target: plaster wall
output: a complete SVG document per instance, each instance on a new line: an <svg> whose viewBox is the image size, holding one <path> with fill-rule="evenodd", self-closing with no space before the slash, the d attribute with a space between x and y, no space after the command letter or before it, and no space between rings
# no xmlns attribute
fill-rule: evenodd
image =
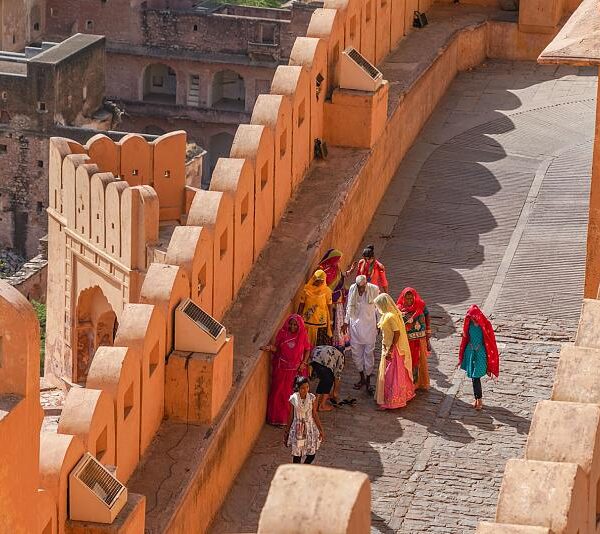
<svg viewBox="0 0 600 534"><path fill-rule="evenodd" d="M233 219L234 209L233 199L230 193L215 191L198 190L195 194L188 216L187 225L192 226L199 226L210 230L213 237L212 249L213 253L212 260L213 265L212 282L213 289L212 302L212 315L219 321L233 298L234 248L233 244L234 234L234 223Z"/></svg>
<svg viewBox="0 0 600 534"><path fill-rule="evenodd" d="M273 227L274 201L274 140L270 129L261 124L239 125L231 150L231 158L244 158L249 162L253 172L254 180L254 234L253 259L256 259L266 244Z"/></svg>
<svg viewBox="0 0 600 534"><path fill-rule="evenodd" d="M47 516L47 507L38 500L39 476L38 468L42 411L39 400L39 329L34 311L25 298L13 287L2 281L0 285L0 434L5 437L0 442L0 510L0 531L27 534L36 530L39 517Z"/></svg>
<svg viewBox="0 0 600 534"><path fill-rule="evenodd" d="M277 225L284 211L292 192L292 151L293 121L292 106L289 96L270 94L268 95L259 95L250 122L255 125L264 125L270 129L273 140L273 159L274 163L273 184L273 226ZM214 174L213 180L217 179Z"/></svg>
<svg viewBox="0 0 600 534"><path fill-rule="evenodd" d="M124 347L100 347L95 354L86 382L86 387L92 389L100 389L108 394L113 405L113 415L115 423L115 463L118 479L125 483L137 465L140 457L141 391L141 355L137 350Z"/></svg>
<svg viewBox="0 0 600 534"><path fill-rule="evenodd" d="M252 267L254 251L253 243L254 237L254 205L255 201L254 188L254 174L252 166L248 160L240 158L220 158L214 171L210 187L210 191L220 191L230 195L233 200L232 222L233 234L233 254L232 295L235 295ZM282 175L276 177L285 179L285 171ZM289 172L286 180L290 183ZM289 196L289 189L286 201Z"/></svg>
<svg viewBox="0 0 600 534"><path fill-rule="evenodd" d="M291 117L291 190L295 189L301 181L311 161L311 134L312 100L310 92L311 86L308 69L302 66L290 66L278 66L271 87L271 94L287 96L290 101L292 110Z"/></svg>
<svg viewBox="0 0 600 534"><path fill-rule="evenodd" d="M165 364L163 356L166 352L165 345L166 341L163 326L165 319L157 307L145 304L127 304L123 312L121 322L115 338L115 346L120 347L128 347L137 354L140 360L140 405L139 456L143 455L162 421L164 409L164 388Z"/></svg>
<svg viewBox="0 0 600 534"><path fill-rule="evenodd" d="M587 242L586 261L586 268L584 294L585 298L597 298L600 286L600 182L597 178L600 174L600 124L597 119L596 123L593 154L592 169L592 179L591 183ZM597 107L596 111L598 116L598 106L600 106L600 101L597 100Z"/></svg>

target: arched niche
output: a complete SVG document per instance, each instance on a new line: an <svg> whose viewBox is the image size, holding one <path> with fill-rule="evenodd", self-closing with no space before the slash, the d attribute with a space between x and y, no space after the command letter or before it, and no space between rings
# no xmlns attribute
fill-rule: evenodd
<svg viewBox="0 0 600 534"><path fill-rule="evenodd" d="M81 292L78 298L75 317L73 367L74 381L80 384L85 384L90 366L96 351L101 346L112 346L118 325L116 315L104 293L98 286L85 289Z"/></svg>

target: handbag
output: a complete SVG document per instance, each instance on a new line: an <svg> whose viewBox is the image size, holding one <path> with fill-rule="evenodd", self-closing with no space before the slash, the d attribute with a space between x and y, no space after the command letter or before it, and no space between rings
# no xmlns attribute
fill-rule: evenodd
<svg viewBox="0 0 600 534"><path fill-rule="evenodd" d="M425 14L415 10L414 12L413 23L413 27L418 28L423 28L429 23Z"/></svg>
<svg viewBox="0 0 600 534"><path fill-rule="evenodd" d="M296 421L295 426L296 444L299 449L303 448L305 443L306 437L306 422L301 419Z"/></svg>

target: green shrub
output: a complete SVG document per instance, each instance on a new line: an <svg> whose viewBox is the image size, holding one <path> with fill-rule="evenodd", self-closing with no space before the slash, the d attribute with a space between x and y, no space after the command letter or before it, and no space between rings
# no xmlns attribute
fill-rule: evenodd
<svg viewBox="0 0 600 534"><path fill-rule="evenodd" d="M46 327L46 305L42 303L32 300L31 303L36 313L39 322L40 328L40 374L42 377L44 370L45 347Z"/></svg>

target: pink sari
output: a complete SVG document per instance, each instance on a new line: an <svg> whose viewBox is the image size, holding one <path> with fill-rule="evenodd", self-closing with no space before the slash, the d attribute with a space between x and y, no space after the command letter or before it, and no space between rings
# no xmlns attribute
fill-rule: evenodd
<svg viewBox="0 0 600 534"><path fill-rule="evenodd" d="M287 425L290 406L289 399L293 392L294 379L299 374L307 374L306 368L302 373L298 371L305 351L311 349L304 321L300 315L292 314L286 320L276 337L275 344L277 351L273 356L272 363L271 385L267 407L267 423L274 425ZM298 325L298 329L296 333L289 332L289 324L291 319L295 319Z"/></svg>
<svg viewBox="0 0 600 534"><path fill-rule="evenodd" d="M395 409L403 407L415 396L415 392L414 385L404 363L404 359L400 354L396 346L394 346L391 355L391 361L384 361L385 368L384 385L384 396L383 403L379 406L384 409Z"/></svg>

